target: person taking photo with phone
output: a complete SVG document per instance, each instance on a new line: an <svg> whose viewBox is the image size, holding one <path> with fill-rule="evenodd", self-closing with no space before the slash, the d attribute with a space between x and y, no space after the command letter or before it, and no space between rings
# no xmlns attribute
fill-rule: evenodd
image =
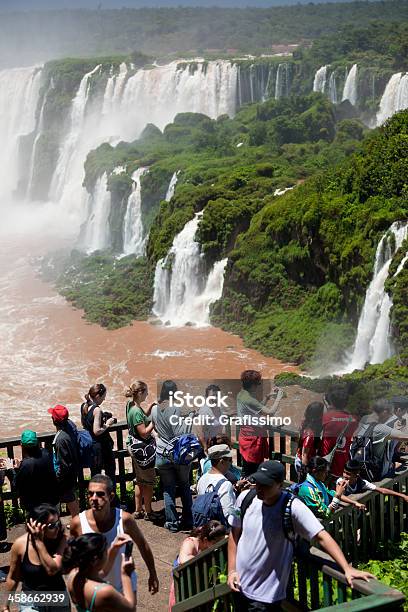
<svg viewBox="0 0 408 612"><path fill-rule="evenodd" d="M102 534L106 537L109 549L108 565L105 567L106 579L118 592L123 592L122 579L122 562L119 552L124 550L124 546L129 538L135 543L147 567L149 573L148 584L149 591L154 594L158 591L159 585L152 551L133 517L128 513L113 506L114 494L113 484L108 476L100 474L91 478L88 489L89 509L82 512L71 521L70 530L71 535L75 537L88 533L97 533ZM131 573L132 586L136 599L137 581L136 572Z"/></svg>
<svg viewBox="0 0 408 612"><path fill-rule="evenodd" d="M120 568L121 592L104 580L106 566L108 559L108 545L106 537L99 533L89 533L70 540L63 556L62 562L65 572L70 572L68 579L68 590L77 612L110 612L114 610L118 612L133 612L136 608L136 595L132 583L132 575L134 571L133 559L127 558L122 554L120 558L121 564Z"/></svg>

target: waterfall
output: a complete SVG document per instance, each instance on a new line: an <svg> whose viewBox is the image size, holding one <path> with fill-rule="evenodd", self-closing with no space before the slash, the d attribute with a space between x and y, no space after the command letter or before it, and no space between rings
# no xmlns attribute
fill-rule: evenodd
<svg viewBox="0 0 408 612"><path fill-rule="evenodd" d="M313 87L313 91L316 92L325 93L327 73L327 65L320 67L316 72L314 78Z"/></svg>
<svg viewBox="0 0 408 612"><path fill-rule="evenodd" d="M165 199L168 203L171 200L175 192L176 185L178 181L178 175L180 171L176 171L172 176L166 193Z"/></svg>
<svg viewBox="0 0 408 612"><path fill-rule="evenodd" d="M355 106L357 102L357 79L358 69L357 64L354 64L351 69L348 73L345 82L342 97L342 101L349 100L352 105Z"/></svg>
<svg viewBox="0 0 408 612"><path fill-rule="evenodd" d="M408 223L395 222L383 236L378 244L376 252L373 278L367 290L363 307L358 324L357 334L352 355L346 369L347 373L364 367L366 363L381 363L386 359L392 356L392 348L389 336L391 300L384 287L386 281L388 277L389 268L394 255L408 235ZM402 270L403 263L397 270L396 275ZM395 248L390 239L391 235L395 241Z"/></svg>
<svg viewBox="0 0 408 612"><path fill-rule="evenodd" d="M116 143L122 140L131 141L137 138L148 123L153 123L162 129L179 113L186 112L203 113L213 118L223 114L234 115L237 107L236 93L237 89L238 65L223 60L208 62L198 60L195 64L176 62L147 69L137 69L124 63L114 67L106 74L100 64L84 75L72 100L67 123L67 132L61 137L59 150L49 189L49 198L69 213L73 226L83 224L88 196L82 185L84 177L84 164L88 153L104 142ZM42 131L46 133L48 127L41 125L41 113L39 108L39 117L35 139L35 146L31 151L31 167L27 174L29 181L28 193L32 193L32 188L35 183L36 167L40 162L34 152ZM25 98L22 90L16 91L17 104L9 105L14 81L11 74L9 86L0 88L0 96L2 101L2 91L10 90L10 95L4 101L9 116L12 108L19 109ZM32 114L32 124L29 131L34 130L36 100L29 107ZM26 81L31 77L34 69L22 69L21 73ZM92 81L98 77L98 87L91 88ZM12 134L20 134L20 129L16 126ZM0 135L4 132L0 118ZM8 120L7 125L14 125L15 121Z"/></svg>
<svg viewBox="0 0 408 612"><path fill-rule="evenodd" d="M337 89L335 71L334 71L330 74L329 81L328 92L330 101L334 104L338 103L337 93Z"/></svg>
<svg viewBox="0 0 408 612"><path fill-rule="evenodd" d="M108 177L106 171L102 176L98 177L93 190L89 198L89 206L88 218L85 229L83 241L84 247L87 253L91 253L98 250L109 248L110 244L110 236L109 217L111 209L111 195L107 188Z"/></svg>
<svg viewBox="0 0 408 612"><path fill-rule="evenodd" d="M226 260L216 262L210 274L206 277L204 260L199 243L195 241L195 236L202 213L197 213L193 219L188 222L180 233L175 237L172 245L166 257L157 262L155 273L154 288L154 303L153 312L166 324L173 326L182 326L188 324L203 326L209 324L209 310L210 304L221 296L223 284L223 277Z"/></svg>
<svg viewBox="0 0 408 612"><path fill-rule="evenodd" d="M285 97L289 95L290 85L290 65L287 62L279 64L277 71L275 87L275 99L280 99L281 97Z"/></svg>
<svg viewBox="0 0 408 612"><path fill-rule="evenodd" d="M132 192L129 197L123 225L123 251L124 255L135 254L141 257L144 253L145 247L145 243L141 204L142 204L141 185L141 177L147 172L147 168L137 168L131 177L134 182Z"/></svg>
<svg viewBox="0 0 408 612"><path fill-rule="evenodd" d="M380 107L377 116L377 126L381 125L387 119L400 110L408 108L408 73L397 73L392 75L387 84L380 102Z"/></svg>
<svg viewBox="0 0 408 612"><path fill-rule="evenodd" d="M71 182L76 182L78 178L77 173L73 173L72 168L76 166L78 159L78 142L80 139L84 124L85 114L89 91L90 77L99 70L100 66L98 64L93 70L85 74L80 83L77 93L72 102L70 117L70 127L68 132L63 139L63 143L60 150L56 168L51 183L50 194L52 200L59 200L63 195L64 191L69 193L74 186Z"/></svg>
<svg viewBox="0 0 408 612"><path fill-rule="evenodd" d="M9 200L17 187L19 180L19 151L20 137L32 133L35 127L36 110L39 94L42 72L41 67L35 66L34 67L0 70L0 165L4 170L0 187L0 194Z"/></svg>

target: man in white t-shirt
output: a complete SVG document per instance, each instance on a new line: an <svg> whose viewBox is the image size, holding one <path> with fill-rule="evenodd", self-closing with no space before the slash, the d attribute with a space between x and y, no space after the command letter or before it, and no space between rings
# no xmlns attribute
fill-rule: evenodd
<svg viewBox="0 0 408 612"><path fill-rule="evenodd" d="M214 487L222 482L217 491L223 511L224 516L228 523L235 510L236 498L232 484L225 476L232 463L232 453L230 448L225 444L220 444L209 447L208 451L208 456L210 459L212 467L209 471L201 476L198 482L197 487L198 496L204 494L211 486Z"/></svg>
<svg viewBox="0 0 408 612"><path fill-rule="evenodd" d="M282 491L285 472L284 466L279 461L264 461L252 476L256 484L256 495L246 510L243 521L239 515L242 503L249 491L242 492L237 501L236 513L231 519L232 531L229 536L228 549L228 585L236 593L237 607L241 612L250 611L281 611L281 602L286 598L286 590L291 568L293 553L293 545L283 531L282 507L287 501L289 493ZM291 519L294 533L309 541L316 539L322 549L326 551L343 570L351 587L354 577L366 580L375 576L355 569L348 564L340 548L309 509L299 499L294 498L291 505Z"/></svg>

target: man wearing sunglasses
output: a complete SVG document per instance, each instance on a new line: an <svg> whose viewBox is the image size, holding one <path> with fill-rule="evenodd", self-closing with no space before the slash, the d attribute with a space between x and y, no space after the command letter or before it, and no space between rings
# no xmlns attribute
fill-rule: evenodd
<svg viewBox="0 0 408 612"><path fill-rule="evenodd" d="M153 555L150 547L132 516L121 509L114 507L113 501L115 496L113 484L107 475L97 474L90 480L88 490L89 509L82 512L71 520L70 531L72 536L77 537L86 533L101 533L105 535L110 549L108 559L108 566L105 570L106 580L122 593L121 569L122 557L120 553L124 551L125 543L131 539L136 544L149 572L148 585L149 590L153 595L158 591L159 585ZM137 578L135 572L132 576L133 591L137 591Z"/></svg>

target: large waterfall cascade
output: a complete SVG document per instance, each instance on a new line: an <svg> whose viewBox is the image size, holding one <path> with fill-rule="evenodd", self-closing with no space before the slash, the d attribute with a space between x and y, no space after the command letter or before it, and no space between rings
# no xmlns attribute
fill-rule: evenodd
<svg viewBox="0 0 408 612"><path fill-rule="evenodd" d="M147 123L152 123L162 129L173 120L176 114L186 112L202 113L214 118L223 114L234 115L237 105L238 64L225 60L210 61L176 62L147 69L138 69L124 63L106 72L106 66L97 65L83 76L72 100L68 117L66 133L61 129L58 154L55 158L55 167L50 169L49 199L60 206L63 211L69 213L72 224L78 227L85 221L88 197L82 185L84 177L84 163L89 152L104 142L116 143L122 140L131 141L138 137ZM46 134L47 128L43 119L48 94L53 88L52 78L48 83L44 80L47 74L38 67L0 71L0 136L3 144L0 159L7 171L0 191L10 197L19 184L18 167L19 135L32 134L32 147L27 156L30 169L26 173L24 185L29 199L36 174L36 165L39 161L35 152L41 134ZM39 100L39 92L42 85L48 89Z"/></svg>
<svg viewBox="0 0 408 612"><path fill-rule="evenodd" d="M51 199L56 200L60 199L64 191L70 190L72 180L79 177L72 177L72 166L76 167L76 160L78 153L77 148L84 126L85 114L89 93L91 77L101 68L98 64L93 70L85 74L81 81L77 92L72 102L70 117L70 125L68 133L63 139L55 171L51 182L50 195ZM76 185L72 185L74 189Z"/></svg>
<svg viewBox="0 0 408 612"><path fill-rule="evenodd" d="M387 119L400 110L408 108L408 73L404 73L400 72L392 75L386 86L386 87L380 102L380 107L377 116L377 125L381 125Z"/></svg>
<svg viewBox="0 0 408 612"><path fill-rule="evenodd" d="M88 254L98 250L102 250L110 247L111 239L109 221L109 217L111 209L111 195L107 188L108 179L106 171L102 176L98 177L93 190L91 194L88 198L88 217L84 233L84 237L81 241L84 249Z"/></svg>
<svg viewBox="0 0 408 612"><path fill-rule="evenodd" d="M0 165L4 170L0 187L0 195L9 200L18 186L19 180L19 145L20 137L32 133L35 128L35 117L41 81L41 67L30 67L28 68L18 68L0 71Z"/></svg>
<svg viewBox="0 0 408 612"><path fill-rule="evenodd" d="M357 64L354 64L348 73L344 85L342 97L342 101L348 100L354 106L356 105L358 97L357 80L358 73L358 69Z"/></svg>
<svg viewBox="0 0 408 612"><path fill-rule="evenodd" d="M346 367L347 372L364 368L366 363L381 363L386 359L392 356L393 350L390 335L390 314L392 303L390 298L384 287L389 272L389 268L394 255L408 236L408 223L394 222L381 239L376 250L373 278L367 290L363 307L358 324L357 334L352 354ZM399 266L394 276L399 273L408 257L405 257Z"/></svg>
<svg viewBox="0 0 408 612"><path fill-rule="evenodd" d="M182 231L174 238L173 243L166 257L158 261L156 267L154 285L154 302L153 313L165 324L178 327L188 324L204 326L209 324L209 310L212 303L221 297L223 288L224 272L227 261L223 260L215 263L207 277L204 259L199 243L194 240L202 214L198 212L193 219L186 223Z"/></svg>
<svg viewBox="0 0 408 612"><path fill-rule="evenodd" d="M145 250L146 236L144 236L144 230L142 218L142 201L141 178L149 169L142 167L136 170L132 175L133 185L132 191L128 199L127 207L123 224L123 255L134 254L138 256L142 256Z"/></svg>

